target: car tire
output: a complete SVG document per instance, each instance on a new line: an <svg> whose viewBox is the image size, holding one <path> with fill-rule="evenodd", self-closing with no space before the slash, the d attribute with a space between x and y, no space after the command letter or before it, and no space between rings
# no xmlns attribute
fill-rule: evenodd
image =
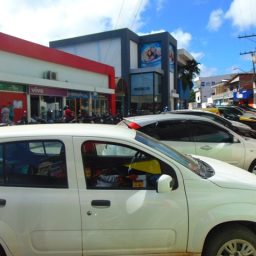
<svg viewBox="0 0 256 256"><path fill-rule="evenodd" d="M202 256L211 256L234 255L241 255L256 256L256 235L252 231L245 227L240 225L229 226L224 230L220 230L220 232L213 234L208 240L205 246Z"/></svg>
<svg viewBox="0 0 256 256"><path fill-rule="evenodd" d="M251 164L248 170L250 172L254 174L256 174L256 158Z"/></svg>

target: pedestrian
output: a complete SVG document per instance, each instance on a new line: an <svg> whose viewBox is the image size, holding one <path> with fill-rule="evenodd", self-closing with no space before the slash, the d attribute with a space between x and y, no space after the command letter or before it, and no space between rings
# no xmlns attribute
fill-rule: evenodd
<svg viewBox="0 0 256 256"><path fill-rule="evenodd" d="M66 123L68 123L72 121L74 117L73 118L73 113L70 109L69 106L65 106L64 109L64 119Z"/></svg>
<svg viewBox="0 0 256 256"><path fill-rule="evenodd" d="M10 101L8 104L9 112L9 119L12 124L14 121L14 110L13 105Z"/></svg>
<svg viewBox="0 0 256 256"><path fill-rule="evenodd" d="M10 111L6 104L3 104L3 106L1 110L2 123L7 124L9 124L10 121L9 118Z"/></svg>

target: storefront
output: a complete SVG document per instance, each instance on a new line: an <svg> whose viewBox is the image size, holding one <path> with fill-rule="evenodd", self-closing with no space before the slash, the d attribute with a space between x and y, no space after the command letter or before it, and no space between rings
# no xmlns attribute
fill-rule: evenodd
<svg viewBox="0 0 256 256"><path fill-rule="evenodd" d="M115 72L112 66L107 65L58 50L47 47L14 37L0 32L0 89L1 93L0 100L0 104L11 102L15 109L15 121L21 120L25 110L29 122L35 117L44 119L46 121L52 121L57 120L63 117L63 109L66 104L70 104L72 109L77 117L82 108L86 109L90 112L95 112L101 114L107 112L116 113L115 80Z"/></svg>
<svg viewBox="0 0 256 256"><path fill-rule="evenodd" d="M234 102L238 102L238 104L245 104L252 105L253 103L253 89L241 89L237 91L235 91L233 96Z"/></svg>
<svg viewBox="0 0 256 256"><path fill-rule="evenodd" d="M63 114L63 107L65 103L65 98L67 95L67 90L63 89L46 87L34 86L29 86L30 104L30 109L31 117L38 117L43 119L47 121L54 121L62 118Z"/></svg>
<svg viewBox="0 0 256 256"><path fill-rule="evenodd" d="M16 122L20 120L27 109L27 101L26 90L27 86L25 85L18 84L12 83L0 82L0 107L2 108L3 106L12 105L14 112L14 117L13 121Z"/></svg>

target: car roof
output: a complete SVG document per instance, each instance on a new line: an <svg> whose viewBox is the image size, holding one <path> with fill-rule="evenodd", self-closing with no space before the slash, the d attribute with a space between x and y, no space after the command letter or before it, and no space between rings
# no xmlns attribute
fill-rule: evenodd
<svg viewBox="0 0 256 256"><path fill-rule="evenodd" d="M36 124L20 125L8 126L0 127L0 139L4 139L10 137L29 137L33 140L33 137L48 136L56 136L85 136L109 138L134 139L136 131L121 126L106 124L85 124L69 123L67 124Z"/></svg>
<svg viewBox="0 0 256 256"><path fill-rule="evenodd" d="M209 111L200 109L180 109L178 110L173 110L167 113L182 113L180 114L185 113L206 113L208 115L217 116L219 116L215 114L218 112L216 110L216 113L214 112Z"/></svg>
<svg viewBox="0 0 256 256"><path fill-rule="evenodd" d="M194 115L178 114L174 114L166 112L166 113L157 114L147 115L136 116L128 117L124 118L124 120L130 122L134 122L141 126L144 126L149 124L154 123L158 121L173 120L193 120L204 121L209 122L214 124L219 125L219 124L213 121L212 121L208 118L203 117ZM220 125L223 127L225 126Z"/></svg>

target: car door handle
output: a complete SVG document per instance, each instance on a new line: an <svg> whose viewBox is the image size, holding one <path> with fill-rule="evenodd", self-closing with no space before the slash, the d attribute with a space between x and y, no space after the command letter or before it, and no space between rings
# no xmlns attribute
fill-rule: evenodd
<svg viewBox="0 0 256 256"><path fill-rule="evenodd" d="M0 207L3 206L7 205L6 204L6 200L4 199L0 199Z"/></svg>
<svg viewBox="0 0 256 256"><path fill-rule="evenodd" d="M91 201L91 205L92 207L101 208L106 208L111 206L111 202L108 200L93 200Z"/></svg>
<svg viewBox="0 0 256 256"><path fill-rule="evenodd" d="M213 148L208 145L206 145L201 147L200 148L200 149L204 150L208 150L207 151L212 149Z"/></svg>

